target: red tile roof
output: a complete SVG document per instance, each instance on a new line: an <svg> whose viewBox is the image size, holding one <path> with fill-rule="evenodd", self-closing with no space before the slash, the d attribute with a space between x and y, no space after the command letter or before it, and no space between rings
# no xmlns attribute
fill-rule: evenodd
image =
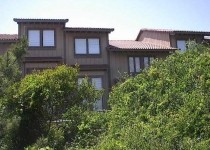
<svg viewBox="0 0 210 150"><path fill-rule="evenodd" d="M201 31L187 30L179 30L165 29L154 29L144 28L139 31L147 31L162 32L172 32L179 33L177 32L187 33L191 33L206 34L210 34L210 32L208 31Z"/></svg>
<svg viewBox="0 0 210 150"><path fill-rule="evenodd" d="M0 34L0 41L14 41L18 40L18 35L16 34Z"/></svg>
<svg viewBox="0 0 210 150"><path fill-rule="evenodd" d="M178 34L195 34L206 35L210 35L210 32L208 31L200 31L186 30L179 30L165 29L156 29L142 28L144 29L140 29L139 33L136 39L137 41L139 37L140 37L141 33L145 31L156 32L164 32Z"/></svg>
<svg viewBox="0 0 210 150"><path fill-rule="evenodd" d="M139 31L148 31L161 32L173 32L175 30L167 29L154 29L144 28Z"/></svg>
<svg viewBox="0 0 210 150"><path fill-rule="evenodd" d="M98 28L84 27L68 27L64 29L66 30L64 31L71 32L106 32L110 33L110 32L114 31L114 28Z"/></svg>
<svg viewBox="0 0 210 150"><path fill-rule="evenodd" d="M109 49L113 51L126 50L170 50L168 51L172 50L176 50L176 48L169 47L156 45L142 42L138 41L130 40L110 40L109 43L108 49Z"/></svg>

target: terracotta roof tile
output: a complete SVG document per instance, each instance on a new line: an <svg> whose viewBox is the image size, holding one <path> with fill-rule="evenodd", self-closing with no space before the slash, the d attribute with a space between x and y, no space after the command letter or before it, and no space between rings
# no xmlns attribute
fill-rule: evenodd
<svg viewBox="0 0 210 150"><path fill-rule="evenodd" d="M109 33L115 30L113 29L115 28L98 28L84 27L69 27L64 29L66 30L64 31L73 32L109 32Z"/></svg>
<svg viewBox="0 0 210 150"><path fill-rule="evenodd" d="M18 35L16 34L0 34L0 41L9 41L7 40L11 41L15 41L18 40Z"/></svg>
<svg viewBox="0 0 210 150"><path fill-rule="evenodd" d="M144 28L139 31L147 31L162 32L167 32L171 33L169 32L182 33L195 33L206 34L210 34L210 32L208 31L201 31L187 30L179 30L165 29L154 29Z"/></svg>
<svg viewBox="0 0 210 150"><path fill-rule="evenodd" d="M113 50L124 50L122 51L127 50L176 50L176 48L169 47L156 45L142 42L138 41L130 40L110 40L109 43L108 49Z"/></svg>
<svg viewBox="0 0 210 150"><path fill-rule="evenodd" d="M167 29L152 29L148 28L144 28L139 31L148 31L161 32L173 32L175 30Z"/></svg>

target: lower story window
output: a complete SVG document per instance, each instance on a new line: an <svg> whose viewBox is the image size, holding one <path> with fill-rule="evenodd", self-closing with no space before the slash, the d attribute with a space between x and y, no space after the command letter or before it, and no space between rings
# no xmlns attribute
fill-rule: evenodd
<svg viewBox="0 0 210 150"><path fill-rule="evenodd" d="M129 57L129 62L128 60L129 64L129 71L131 74L135 74L140 73L143 68L145 68L149 67L150 63L153 61L154 57Z"/></svg>
<svg viewBox="0 0 210 150"><path fill-rule="evenodd" d="M91 82L93 86L94 86L96 90L102 90L102 86L103 88L102 83L102 78L100 77L89 77L88 80L89 78L89 82ZM99 111L97 110L102 110L103 109L102 100L103 97L100 97L97 101L96 99L95 105L94 103L93 109ZM81 84L83 79L85 78L78 78L78 84Z"/></svg>

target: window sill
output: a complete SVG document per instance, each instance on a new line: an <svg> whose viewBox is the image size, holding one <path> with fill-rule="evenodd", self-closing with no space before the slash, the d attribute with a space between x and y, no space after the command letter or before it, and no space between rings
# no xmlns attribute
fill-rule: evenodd
<svg viewBox="0 0 210 150"><path fill-rule="evenodd" d="M101 54L75 54L74 57L77 58L101 58L102 57Z"/></svg>
<svg viewBox="0 0 210 150"><path fill-rule="evenodd" d="M34 47L36 46L31 46L27 48L29 49L27 50L56 50L56 47L54 46L46 46L44 47L40 46Z"/></svg>

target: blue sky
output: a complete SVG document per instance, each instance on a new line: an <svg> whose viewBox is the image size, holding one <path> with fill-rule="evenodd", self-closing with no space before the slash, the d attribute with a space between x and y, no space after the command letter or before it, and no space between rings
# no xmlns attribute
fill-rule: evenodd
<svg viewBox="0 0 210 150"><path fill-rule="evenodd" d="M1 24L0 27L0 33L9 33L7 34L17 33L17 24L13 20L13 18L61 18L70 19L66 26L71 27L98 27L115 28L115 31L110 34L110 39L129 40L134 40L141 28L173 29L185 30L189 30L210 31L210 0L5 0L1 2L0 11Z"/></svg>

